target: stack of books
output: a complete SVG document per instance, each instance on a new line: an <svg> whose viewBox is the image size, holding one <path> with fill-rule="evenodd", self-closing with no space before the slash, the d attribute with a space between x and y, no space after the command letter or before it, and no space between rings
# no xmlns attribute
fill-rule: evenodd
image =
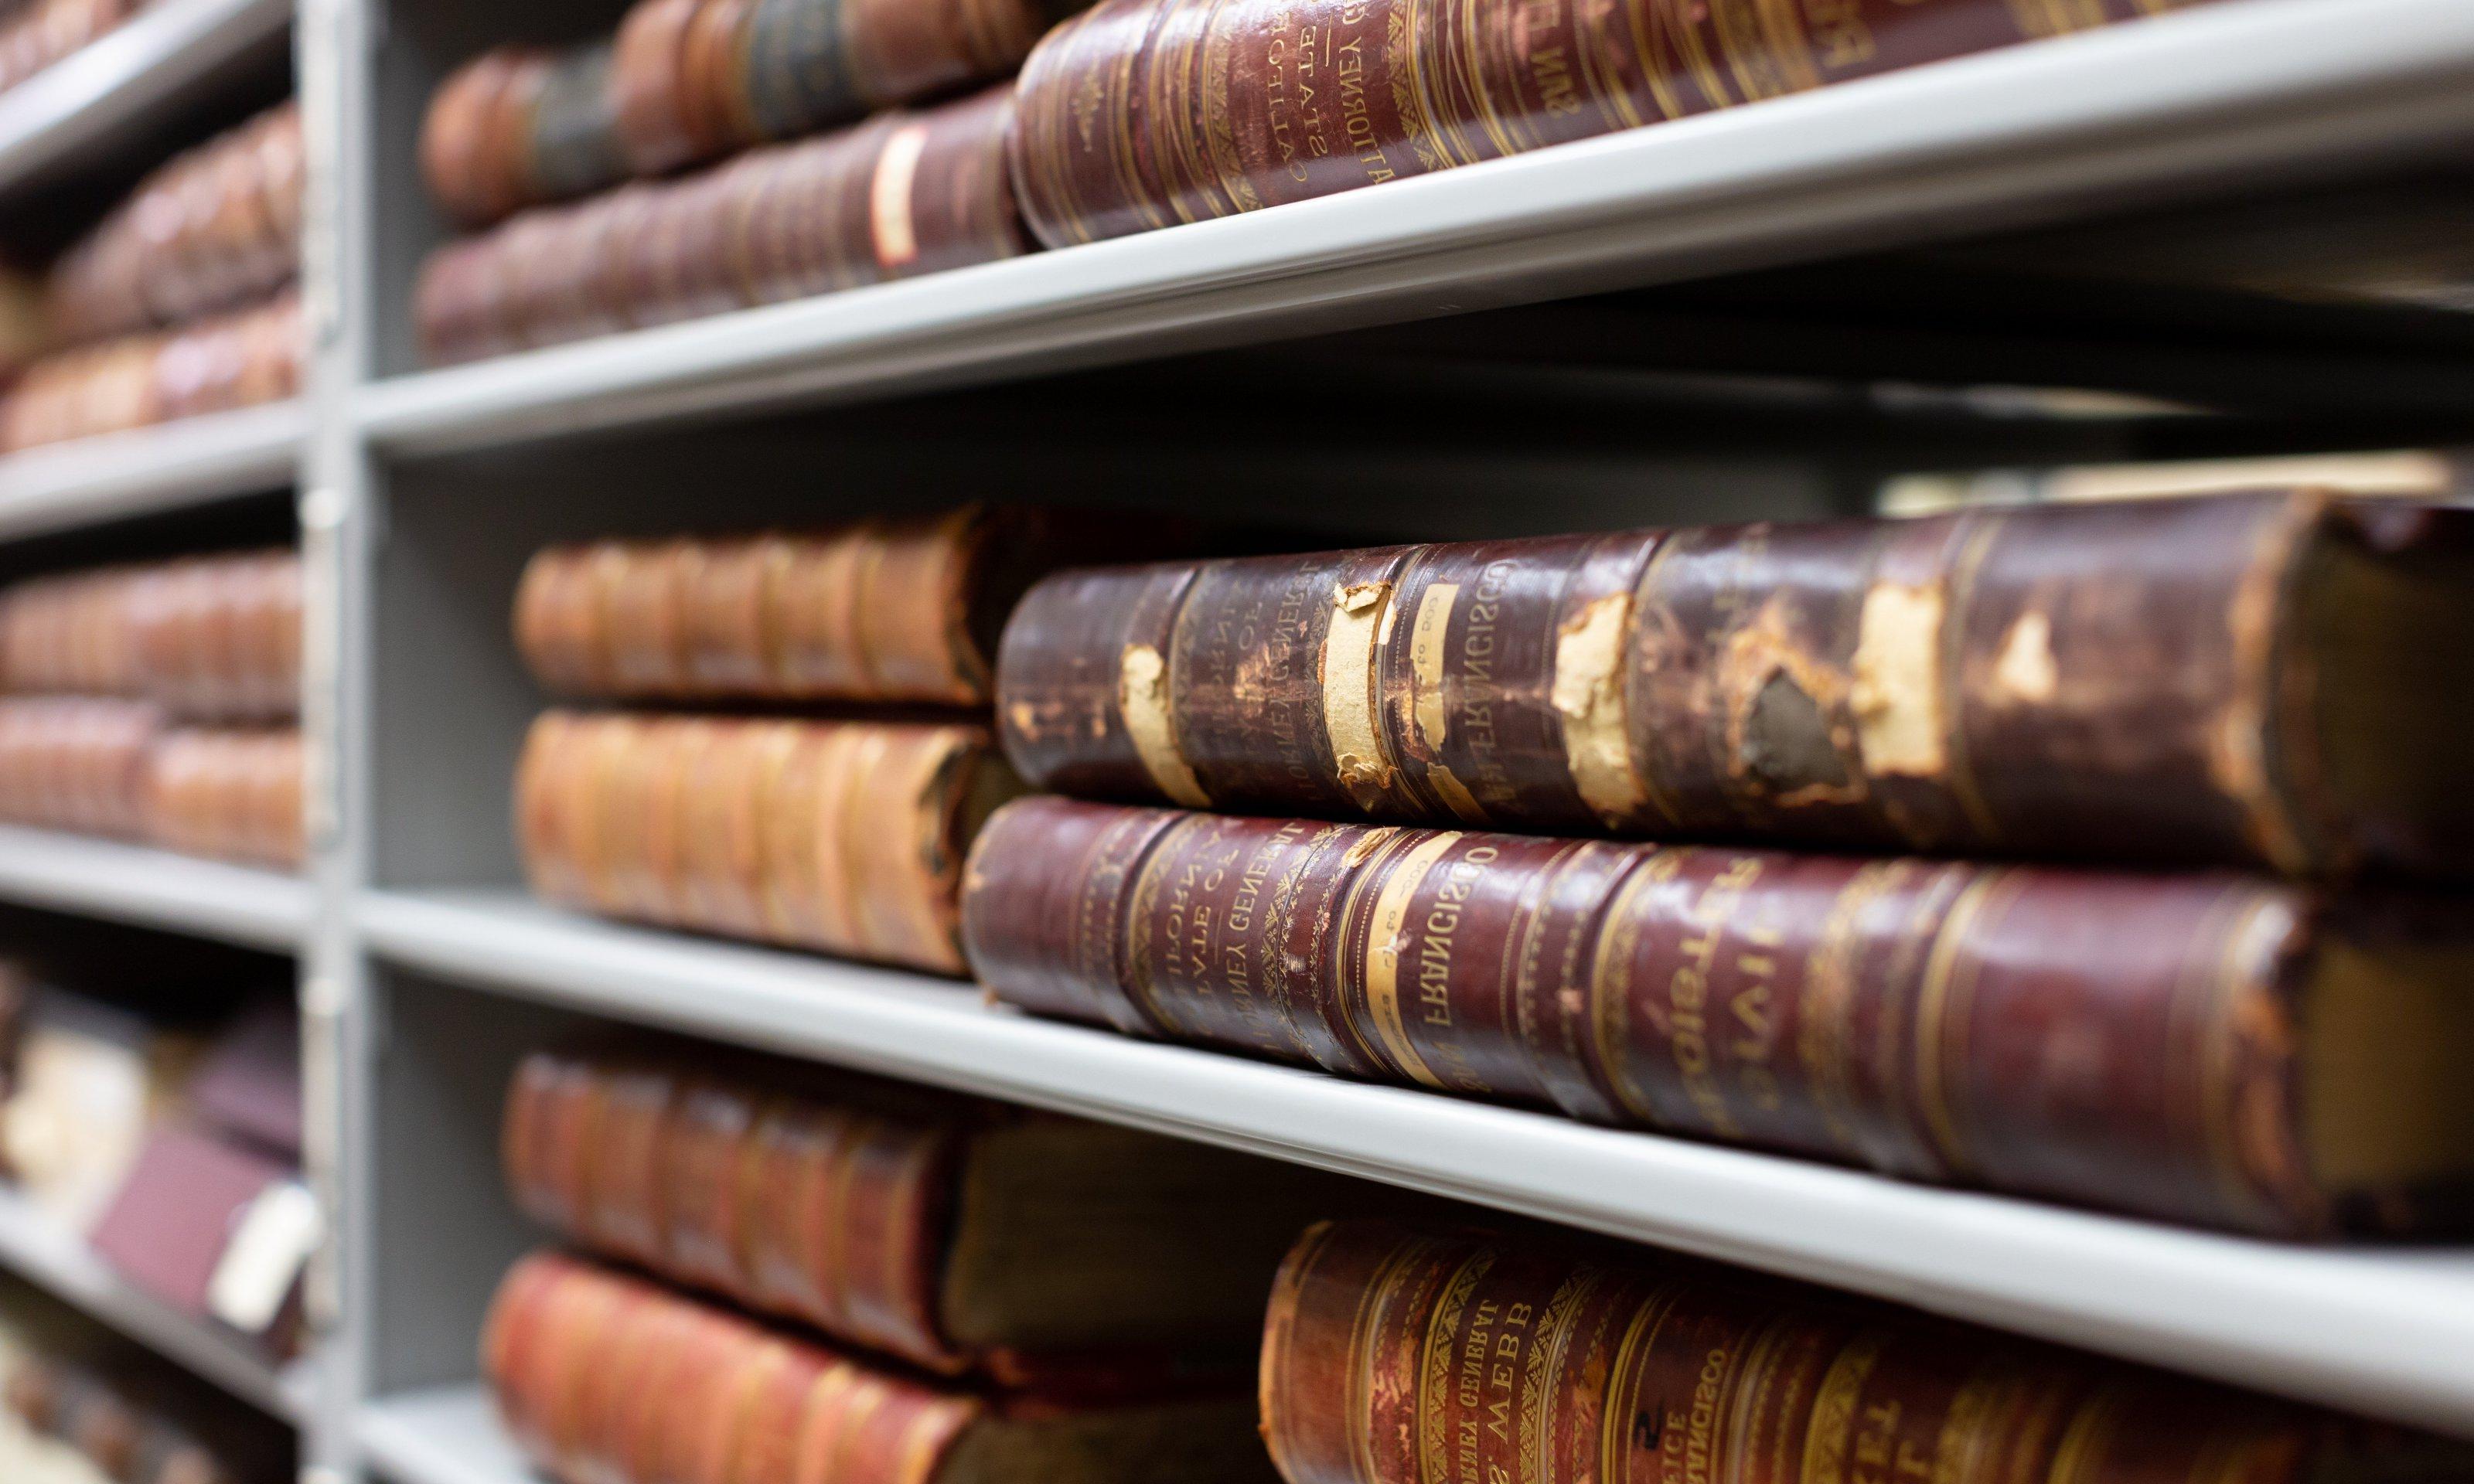
<svg viewBox="0 0 2474 1484"><path fill-rule="evenodd" d="M290 287L298 270L303 152L298 109L287 103L175 158L143 180L133 195L55 263L45 289L50 353L33 362L0 400L0 452L283 399L297 393L303 342L297 299Z"/></svg>
<svg viewBox="0 0 2474 1484"><path fill-rule="evenodd" d="M303 855L303 754L297 724L303 618L300 559L293 551L269 551L186 559L30 579L0 591L0 816L20 823L136 839L193 853L263 865L296 866Z"/></svg>

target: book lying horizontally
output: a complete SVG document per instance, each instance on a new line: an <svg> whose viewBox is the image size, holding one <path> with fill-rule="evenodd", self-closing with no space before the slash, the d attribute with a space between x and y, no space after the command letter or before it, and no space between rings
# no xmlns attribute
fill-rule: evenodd
<svg viewBox="0 0 2474 1484"><path fill-rule="evenodd" d="M1510 828L2007 855L2262 865L2292 873L2474 874L2474 790L2463 786L2460 740L2474 729L2474 512L2286 491L2212 498L1974 511L1948 516L1632 532L1065 572L1035 586L1008 622L999 658L997 713L1013 764L1033 785L1084 796L1213 808Z"/></svg>
<svg viewBox="0 0 2474 1484"><path fill-rule="evenodd" d="M2434 1484L2474 1476L2474 1448L1678 1257L1555 1238L1358 1222L1322 1225L1302 1237L1284 1267L1267 1324L1261 1376L1264 1436L1287 1484L1621 1484L1625 1481L1802 1480L1804 1484Z"/></svg>
<svg viewBox="0 0 2474 1484"><path fill-rule="evenodd" d="M720 1055L565 1055L540 1052L521 1063L510 1089L503 1143L509 1184L527 1211L583 1246L928 1370L1007 1387L1123 1389L1129 1379L1238 1374L1280 1253L1303 1224L1337 1208L1368 1209L1354 1188L1314 1173L1152 1135L867 1079Z"/></svg>
<svg viewBox="0 0 2474 1484"><path fill-rule="evenodd" d="M2343 892L2229 873L2164 874L1632 843L1191 813L1036 797L1009 803L988 822L964 871L964 938L974 969L1003 1000L1041 1013L1313 1065L1336 1073L1556 1108L1571 1115L2192 1222L2265 1232L2430 1231L2464 1223L2474 1202L2474 915L2461 899L2366 888Z"/></svg>

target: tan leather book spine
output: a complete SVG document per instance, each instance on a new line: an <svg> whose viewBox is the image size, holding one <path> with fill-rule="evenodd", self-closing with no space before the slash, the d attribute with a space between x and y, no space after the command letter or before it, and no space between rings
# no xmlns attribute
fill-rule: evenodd
<svg viewBox="0 0 2474 1484"><path fill-rule="evenodd" d="M0 699L0 815L17 824L127 838L142 836L147 828L146 802L150 763L163 723L158 709L142 703L97 698L21 697Z"/></svg>
<svg viewBox="0 0 2474 1484"><path fill-rule="evenodd" d="M685 1484L923 1484L937 1477L948 1451L967 1428L990 1414L986 1403L969 1396L945 1393L808 1344L616 1272L554 1255L539 1254L520 1261L502 1282L485 1325L482 1364L513 1438L537 1464L565 1479Z"/></svg>
<svg viewBox="0 0 2474 1484"><path fill-rule="evenodd" d="M2382 1461L2446 1458L2450 1446L2325 1413L1679 1258L1363 1222L1322 1225L1302 1236L1274 1285L1259 1374L1264 1436L1288 1484L1482 1484L1489 1479L1625 1483L1711 1478L1797 1479L1836 1484L1893 1479L2070 1480L2124 1484L2295 1484L2333 1476L2378 1477Z"/></svg>
<svg viewBox="0 0 2474 1484"><path fill-rule="evenodd" d="M287 399L298 394L303 343L298 296L288 290L255 306L223 313L164 331L138 333L61 351L32 364L0 397L0 453Z"/></svg>
<svg viewBox="0 0 2474 1484"><path fill-rule="evenodd" d="M291 728L252 730L173 727L157 737L148 752L142 787L145 834L153 843L187 853L279 869L298 869L304 857L303 811L304 763L300 733Z"/></svg>
<svg viewBox="0 0 2474 1484"><path fill-rule="evenodd" d="M2464 603L2474 526L2452 510L2338 502L2312 491L1973 512L1944 517L1688 529L1061 573L1031 588L1008 624L999 657L998 714L1008 754L1032 784L1092 796L1269 813L1326 813L1506 828L1750 839L1877 849L2265 866L2298 874L2381 870L2458 876L2473 868L2474 815L2442 756L2474 689L2474 606Z"/></svg>
<svg viewBox="0 0 2474 1484"><path fill-rule="evenodd" d="M868 521L801 533L649 542L606 541L548 548L534 556L519 584L513 623L518 649L544 686L564 695L631 700L862 701L983 706L993 693L994 643L1005 615L1032 577L1060 563L1071 543L1067 524L1037 511L972 506L936 515Z"/></svg>
<svg viewBox="0 0 2474 1484"><path fill-rule="evenodd" d="M424 264L415 290L414 318L425 352L436 361L458 361L749 307L989 261L1030 251L1002 155L1013 115L1009 84L979 95L879 116L830 133L755 149L701 172L521 212L478 237L445 245Z"/></svg>
<svg viewBox="0 0 2474 1484"><path fill-rule="evenodd" d="M53 334L62 344L90 342L172 325L269 296L292 281L298 270L300 204L303 156L298 107L288 102L180 155L143 179L130 197L62 253L49 274L44 294Z"/></svg>
<svg viewBox="0 0 2474 1484"><path fill-rule="evenodd" d="M795 1096L747 1077L694 1075L675 1065L542 1052L521 1062L509 1088L502 1143L508 1185L526 1212L579 1241L757 1309L781 1314L934 1371L959 1375L978 1361L944 1337L937 1304L958 1166L977 1115L966 1102L940 1115Z"/></svg>
<svg viewBox="0 0 2474 1484"><path fill-rule="evenodd" d="M1024 107L1013 143L1014 173L1036 235L1053 248L1344 191L2157 12L2177 0L2099 0L2065 7L1976 0L1854 0L1819 8L1756 4L1754 0L1661 0L1611 10L1538 7L1502 0L1449 6L1427 0L1317 0L1301 6L1256 0L1201 8L1141 0L1108 0L1051 32L1023 65Z"/></svg>
<svg viewBox="0 0 2474 1484"><path fill-rule="evenodd" d="M960 973L956 891L967 844L987 811L1015 788L982 729L955 725L594 715L552 712L538 720L517 769L515 811L529 881L547 899L614 916L742 936L952 973Z"/></svg>
<svg viewBox="0 0 2474 1484"><path fill-rule="evenodd" d="M1336 1073L1556 1108L1571 1115L2215 1226L2287 1233L2443 1224L2461 1214L2474 1146L2456 1135L2463 1073L2414 1048L2461 1037L2444 986L2474 945L2474 924L2446 901L2367 893L2341 897L2235 874L2153 875L1911 859L1874 859L1186 814L1031 798L1000 809L975 846L964 885L964 940L975 969L1002 999L1037 1011L1317 1065ZM2376 1171L2357 1161L2365 1148L2416 1152Z"/></svg>

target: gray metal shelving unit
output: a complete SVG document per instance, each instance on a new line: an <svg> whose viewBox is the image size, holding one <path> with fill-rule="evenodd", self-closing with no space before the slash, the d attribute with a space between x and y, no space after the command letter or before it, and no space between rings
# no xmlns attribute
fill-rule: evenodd
<svg viewBox="0 0 2474 1484"><path fill-rule="evenodd" d="M1427 458L1417 440L1466 432L1449 418L1292 458L1273 430L1216 418L1203 395L1150 437L1117 422L1082 443L1057 374L1423 320L1431 347L1467 312L1659 285L2426 165L2474 142L2474 12L2461 0L2248 0L1255 216L438 371L414 370L401 304L414 264L442 230L420 201L408 155L422 96L445 67L494 35L487 7L436 0L299 0L295 57L313 140L305 299L315 345L302 403L0 461L0 540L153 517L291 484L308 568L312 867L301 882L21 831L0 831L0 898L297 951L309 1055L310 1179L332 1219L310 1286L316 1343L299 1377L304 1455L320 1483L511 1484L521 1469L475 1386L472 1325L495 1271L525 1238L491 1169L493 1098L513 1047L580 1019L625 1020L1069 1110L1740 1261L2162 1364L2474 1434L2474 1254L2277 1247L1959 1192L1291 1071L1012 1017L948 982L580 920L524 900L506 834L507 766L539 698L508 653L504 607L521 559L542 540L606 529L655 530L1100 487L1166 508L1225 499L1342 532L1353 521L1438 531L1844 510L1848 489L1790 452L1509 447L1473 438ZM153 74L133 64L94 98L41 119L0 104L0 179L134 112ZM970 388L970 437L937 436L894 398ZM561 0L539 17L553 33L608 24L616 0ZM270 24L263 3L165 0L223 16L216 37ZM1637 394L1620 378L1551 381L1540 398ZM0 1239L0 1260L58 1285L19 1244ZM1282 375L1272 350L1228 374Z"/></svg>

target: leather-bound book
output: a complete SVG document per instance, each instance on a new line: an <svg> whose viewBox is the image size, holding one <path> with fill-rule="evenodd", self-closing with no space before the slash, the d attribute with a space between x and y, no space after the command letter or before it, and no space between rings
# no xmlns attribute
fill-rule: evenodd
<svg viewBox="0 0 2474 1484"><path fill-rule="evenodd" d="M259 305L201 320L171 330L134 334L52 354L28 367L0 397L0 454L62 441L124 432L175 419L285 400L297 395L303 340L298 296L288 291Z"/></svg>
<svg viewBox="0 0 2474 1484"><path fill-rule="evenodd" d="M1136 1132L803 1067L715 1057L539 1052L520 1064L506 1100L503 1149L508 1183L529 1214L596 1252L928 1370L1009 1386L1069 1386L1135 1370L1199 1376L1223 1373L1250 1344L1278 1257L1303 1224L1331 1210L1331 1183L1311 1173Z"/></svg>
<svg viewBox="0 0 2474 1484"><path fill-rule="evenodd" d="M481 236L445 246L424 263L415 294L414 317L426 353L434 360L457 361L868 285L1002 258L1029 251L1003 155L1013 111L1009 84L916 112L891 112L826 135L753 151L695 175L624 187L573 204L527 210Z"/></svg>
<svg viewBox="0 0 2474 1484"><path fill-rule="evenodd" d="M518 586L514 625L518 647L538 681L560 695L615 699L893 702L982 707L992 696L996 644L1006 616L1033 579L1059 564L1072 538L1048 513L1017 507L973 506L942 515L880 520L744 538L649 541L605 540L545 549L531 560Z"/></svg>
<svg viewBox="0 0 2474 1484"><path fill-rule="evenodd" d="M1262 1432L1286 1484L1580 1484L1584 1481L1802 1480L1809 1484L2030 1480L2063 1484L2430 1484L2467 1476L2474 1451L2457 1444L1713 1266L1635 1250L1566 1247L1554 1240L1349 1221L1306 1233L1283 1268L1266 1326L1261 1371Z"/></svg>
<svg viewBox="0 0 2474 1484"><path fill-rule="evenodd" d="M0 590L0 671L10 690L144 697L182 716L205 719L271 719L290 716L297 707L303 599L298 553L276 550L112 567L31 579Z"/></svg>
<svg viewBox="0 0 2474 1484"><path fill-rule="evenodd" d="M2474 869L2474 791L2462 786L2456 741L2474 729L2474 515L2288 491L2195 499L1970 511L1956 515L1647 531L1061 573L1031 590L1008 624L1000 653L998 712L1008 755L1031 784L1073 794L1210 807L1537 829L2147 862L2247 864L2305 874L2372 870L2460 876Z"/></svg>
<svg viewBox="0 0 2474 1484"><path fill-rule="evenodd" d="M1247 1403L1229 1399L1031 1400L948 1388L832 1351L609 1269L552 1254L534 1254L512 1268L497 1293L482 1336L482 1365L510 1433L536 1463L560 1480L636 1484L1254 1484L1272 1477Z"/></svg>
<svg viewBox="0 0 2474 1484"><path fill-rule="evenodd" d="M2000 0L1840 0L1801 6L1742 0L1647 0L1622 7L1560 6L1548 11L1517 0L1234 0L1205 7L1156 0L1105 0L1049 34L1025 62L1013 160L1026 212L1041 241L1054 248L1317 197L2163 12L2201 0L2075 0L2066 5Z"/></svg>
<svg viewBox="0 0 2474 1484"><path fill-rule="evenodd" d="M956 893L962 858L982 819L1019 787L983 729L976 726L550 713L536 721L519 766L515 802L521 850L535 893L551 901L620 917L959 974L964 969L958 944Z"/></svg>
<svg viewBox="0 0 2474 1484"><path fill-rule="evenodd" d="M2365 893L2347 897L2235 874L2159 874L1635 844L1181 813L1036 797L1000 809L982 833L965 873L965 943L974 969L1001 998L1030 1010L1317 1065L1332 1072L1558 1109L1569 1115L2200 1224L2275 1233L2432 1230L2466 1220L2474 1178L2474 914L2460 900Z"/></svg>
<svg viewBox="0 0 2474 1484"><path fill-rule="evenodd" d="M181 323L207 313L264 299L293 280L299 262L303 150L298 108L289 102L177 156L142 180L127 201L64 253L48 275L47 296L53 333L62 341L81 342Z"/></svg>
<svg viewBox="0 0 2474 1484"><path fill-rule="evenodd" d="M140 702L97 698L37 696L0 699L0 818L17 824L119 837L135 837L145 833L148 770L162 725L159 710Z"/></svg>
<svg viewBox="0 0 2474 1484"><path fill-rule="evenodd" d="M614 38L565 51L501 47L467 62L439 85L424 120L420 161L433 196L449 214L472 226L489 226L519 209L586 196L633 176L654 177L760 144L793 139L897 106L937 99L1010 76L1050 21L1049 7L1038 0L639 0Z"/></svg>
<svg viewBox="0 0 2474 1484"><path fill-rule="evenodd" d="M150 751L143 788L144 831L154 844L182 852L263 867L297 869L304 859L303 760L302 738L297 729L240 730L176 728L161 732Z"/></svg>

